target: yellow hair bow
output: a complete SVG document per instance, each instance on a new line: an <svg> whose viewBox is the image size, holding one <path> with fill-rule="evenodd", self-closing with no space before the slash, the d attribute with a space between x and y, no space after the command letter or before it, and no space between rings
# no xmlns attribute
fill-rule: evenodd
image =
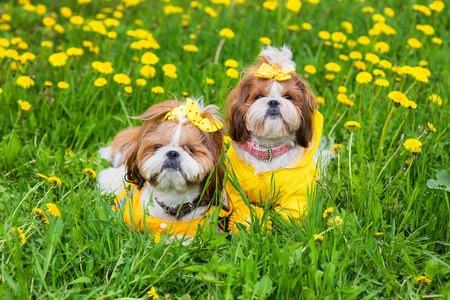
<svg viewBox="0 0 450 300"><path fill-rule="evenodd" d="M265 63L263 63L257 71L256 70L255 76L262 78L266 78L269 79L274 78L278 81L282 81L290 79L291 77L292 76L287 73L295 73L295 68L291 67L281 68L276 64L269 65Z"/></svg>
<svg viewBox="0 0 450 300"><path fill-rule="evenodd" d="M166 120L172 120L176 118L183 117L187 117L191 122L193 124L199 128L207 132L214 132L222 128L223 124L219 120L215 120L214 119L212 123L208 118L204 118L200 116L200 110L198 104L191 99L187 98L186 105L181 105L175 108L171 111L166 114L162 121Z"/></svg>

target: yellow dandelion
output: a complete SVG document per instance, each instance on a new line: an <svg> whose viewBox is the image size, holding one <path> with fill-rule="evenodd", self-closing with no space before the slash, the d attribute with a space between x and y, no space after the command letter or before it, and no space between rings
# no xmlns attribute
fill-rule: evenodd
<svg viewBox="0 0 450 300"><path fill-rule="evenodd" d="M97 87L102 87L106 85L107 84L107 80L104 78L99 78L94 81L94 85Z"/></svg>
<svg viewBox="0 0 450 300"><path fill-rule="evenodd" d="M328 218L327 223L327 224L329 228L336 227L341 228L343 224L343 220L340 216L336 216L333 218Z"/></svg>
<svg viewBox="0 0 450 300"><path fill-rule="evenodd" d="M56 205L57 204L51 203L46 203L46 206L45 204L48 213L53 217L61 217L61 215L60 211Z"/></svg>
<svg viewBox="0 0 450 300"><path fill-rule="evenodd" d="M213 8L209 7L205 7L204 10L208 15L214 18L217 17L217 13Z"/></svg>
<svg viewBox="0 0 450 300"><path fill-rule="evenodd" d="M429 5L429 8L434 11L439 12L441 12L444 8L445 6L443 2L441 1L435 1Z"/></svg>
<svg viewBox="0 0 450 300"><path fill-rule="evenodd" d="M372 80L372 75L370 73L366 72L360 72L356 77L356 81L361 84L370 83Z"/></svg>
<svg viewBox="0 0 450 300"><path fill-rule="evenodd" d="M361 128L361 127L360 123L359 123L355 121L348 121L344 124L344 128L350 131L353 131L357 129L357 128Z"/></svg>
<svg viewBox="0 0 450 300"><path fill-rule="evenodd" d="M341 144L336 144L332 147L332 151L334 154L338 154L342 153L342 152L344 148L345 147Z"/></svg>
<svg viewBox="0 0 450 300"><path fill-rule="evenodd" d="M304 71L310 74L315 74L316 72L316 68L312 65L307 65L304 67Z"/></svg>
<svg viewBox="0 0 450 300"><path fill-rule="evenodd" d="M49 224L49 221L47 216L44 210L37 208L33 208L32 211L32 213L36 215L38 218L38 219L42 220L45 224Z"/></svg>
<svg viewBox="0 0 450 300"><path fill-rule="evenodd" d="M148 296L152 299L158 299L160 298L158 294L157 294L154 286L152 286L150 290L150 291L147 292Z"/></svg>
<svg viewBox="0 0 450 300"><path fill-rule="evenodd" d="M29 111L31 108L31 104L29 102L21 100L18 100L18 103L20 107L23 111Z"/></svg>
<svg viewBox="0 0 450 300"><path fill-rule="evenodd" d="M318 234L315 234L313 235L315 240L319 242L322 242L324 240L324 236L322 235L319 236Z"/></svg>
<svg viewBox="0 0 450 300"><path fill-rule="evenodd" d="M385 233L381 232L377 232L373 235L377 238L379 238Z"/></svg>
<svg viewBox="0 0 450 300"><path fill-rule="evenodd" d="M422 275L416 278L416 284L429 285L431 285L431 281L432 282L427 276Z"/></svg>
<svg viewBox="0 0 450 300"><path fill-rule="evenodd" d="M17 85L25 89L29 89L28 88L35 85L35 83L33 79L32 79L28 76L19 76L16 81L16 85Z"/></svg>
<svg viewBox="0 0 450 300"><path fill-rule="evenodd" d="M14 227L12 227L12 231L15 233L17 233L19 238L19 242L21 246L25 245L26 241L26 237L22 230L22 229Z"/></svg>
<svg viewBox="0 0 450 300"><path fill-rule="evenodd" d="M189 52L198 52L198 50L199 50L197 46L190 44L186 45L185 46L184 44L183 49Z"/></svg>
<svg viewBox="0 0 450 300"><path fill-rule="evenodd" d="M415 48L420 48L422 45L420 41L418 39L414 38L409 38L407 41L407 43L410 47Z"/></svg>
<svg viewBox="0 0 450 300"><path fill-rule="evenodd" d="M432 125L434 124L432 124L428 122L427 121L427 125L430 131L432 132L436 132L438 130Z"/></svg>
<svg viewBox="0 0 450 300"><path fill-rule="evenodd" d="M131 83L131 79L125 74L124 73L120 73L113 76L113 79L116 83L121 84L129 85Z"/></svg>
<svg viewBox="0 0 450 300"><path fill-rule="evenodd" d="M297 31L301 28L297 25L288 25L286 28L290 31Z"/></svg>
<svg viewBox="0 0 450 300"><path fill-rule="evenodd" d="M433 95L429 96L429 100L430 100L435 103L439 105L440 106L442 106L442 98L439 96L435 94L431 94Z"/></svg>
<svg viewBox="0 0 450 300"><path fill-rule="evenodd" d="M334 79L335 79L335 75L331 74L327 74L325 77L326 79L330 81Z"/></svg>
<svg viewBox="0 0 450 300"><path fill-rule="evenodd" d="M224 65L227 67L233 68L237 68L238 67L238 63L237 61L232 59L229 59L225 61Z"/></svg>
<svg viewBox="0 0 450 300"><path fill-rule="evenodd" d="M64 81L59 81L61 82L58 82L57 86L61 89L67 89L69 88L69 84L68 83Z"/></svg>
<svg viewBox="0 0 450 300"><path fill-rule="evenodd" d="M286 3L286 8L291 11L297 13L299 12L302 6L302 4L300 0L288 0L287 5Z"/></svg>
<svg viewBox="0 0 450 300"><path fill-rule="evenodd" d="M323 97L319 96L317 97L316 98L316 102L319 104L324 104L325 103L325 99Z"/></svg>
<svg viewBox="0 0 450 300"><path fill-rule="evenodd" d="M206 79L206 83L209 85L211 85L215 83L214 79L207 77Z"/></svg>
<svg viewBox="0 0 450 300"><path fill-rule="evenodd" d="M68 55L64 52L61 52L53 54L48 58L49 63L53 66L56 67L60 67L65 65L67 61L68 57Z"/></svg>
<svg viewBox="0 0 450 300"><path fill-rule="evenodd" d="M37 179L41 181L46 180L49 178L41 173L36 173L35 176Z"/></svg>
<svg viewBox="0 0 450 300"><path fill-rule="evenodd" d="M272 42L270 38L266 37L261 37L259 40L260 42L266 45L270 45Z"/></svg>
<svg viewBox="0 0 450 300"><path fill-rule="evenodd" d="M366 45L370 44L371 41L370 40L367 36L360 36L357 40L358 43L362 45Z"/></svg>
<svg viewBox="0 0 450 300"><path fill-rule="evenodd" d="M219 33L219 35L226 38L231 39L235 36L234 32L231 29L227 28L223 28Z"/></svg>
<svg viewBox="0 0 450 300"><path fill-rule="evenodd" d="M236 70L232 68L229 68L226 73L227 76L231 78L238 78L239 76L239 72Z"/></svg>
<svg viewBox="0 0 450 300"><path fill-rule="evenodd" d="M146 86L147 82L145 79L140 78L136 80L136 85L138 86L142 86L140 87L145 86Z"/></svg>
<svg viewBox="0 0 450 300"><path fill-rule="evenodd" d="M376 85L382 87L388 87L390 85L388 80L379 78L380 79L376 79L374 83Z"/></svg>
<svg viewBox="0 0 450 300"><path fill-rule="evenodd" d="M139 73L142 76L149 79L155 77L156 73L156 69L153 66L145 65L144 66L140 68Z"/></svg>
<svg viewBox="0 0 450 300"><path fill-rule="evenodd" d="M327 31L321 31L318 33L318 37L323 40L329 40L331 36L329 32Z"/></svg>
<svg viewBox="0 0 450 300"><path fill-rule="evenodd" d="M92 179L95 178L96 178L97 175L95 171L91 168L86 168L83 170L83 174L88 177Z"/></svg>
<svg viewBox="0 0 450 300"><path fill-rule="evenodd" d="M325 209L322 216L323 216L324 220L326 218L330 215L335 211L335 208L333 207L329 207Z"/></svg>
<svg viewBox="0 0 450 300"><path fill-rule="evenodd" d="M334 62L329 62L331 63L327 63L325 66L326 69L331 72L340 72L341 70L341 69L340 65Z"/></svg>
<svg viewBox="0 0 450 300"><path fill-rule="evenodd" d="M159 62L159 59L157 55L152 52L147 52L143 54L141 58L141 63L147 65L153 65Z"/></svg>
<svg viewBox="0 0 450 300"><path fill-rule="evenodd" d="M157 87L153 87L151 90L152 92L156 94L160 94L164 93L164 88L160 86L155 86Z"/></svg>
<svg viewBox="0 0 450 300"><path fill-rule="evenodd" d="M125 86L124 89L127 94L131 94L133 90L131 86Z"/></svg>
<svg viewBox="0 0 450 300"><path fill-rule="evenodd" d="M415 139L409 139L405 141L404 146L404 147L412 153L417 153L421 152L421 148L422 144L419 140Z"/></svg>
<svg viewBox="0 0 450 300"><path fill-rule="evenodd" d="M60 178L55 176L50 176L52 177L48 177L47 180L50 184L56 187L60 187L62 184L61 180Z"/></svg>
<svg viewBox="0 0 450 300"><path fill-rule="evenodd" d="M388 94L388 98L390 98L397 106L399 105L403 105L408 101L409 101L405 94L401 93L403 92L395 91L393 91Z"/></svg>
<svg viewBox="0 0 450 300"><path fill-rule="evenodd" d="M442 40L440 38L434 37L433 39L432 37L432 42L438 45L442 44Z"/></svg>
<svg viewBox="0 0 450 300"><path fill-rule="evenodd" d="M369 63L375 64L379 62L380 61L379 57L375 54L371 53L366 53L365 58L365 60L371 62Z"/></svg>
<svg viewBox="0 0 450 300"><path fill-rule="evenodd" d="M278 1L274 0L268 0L263 3L263 7L269 10L274 10L276 9L278 5Z"/></svg>

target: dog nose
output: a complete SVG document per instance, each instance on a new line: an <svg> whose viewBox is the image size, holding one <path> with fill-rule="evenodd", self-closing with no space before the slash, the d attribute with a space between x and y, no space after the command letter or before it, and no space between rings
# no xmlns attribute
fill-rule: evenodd
<svg viewBox="0 0 450 300"><path fill-rule="evenodd" d="M177 151L171 150L167 152L166 155L168 158L173 159L178 158L180 155Z"/></svg>
<svg viewBox="0 0 450 300"><path fill-rule="evenodd" d="M271 107L275 107L281 104L280 103L280 102L276 100L270 100L269 102L268 100L268 105Z"/></svg>

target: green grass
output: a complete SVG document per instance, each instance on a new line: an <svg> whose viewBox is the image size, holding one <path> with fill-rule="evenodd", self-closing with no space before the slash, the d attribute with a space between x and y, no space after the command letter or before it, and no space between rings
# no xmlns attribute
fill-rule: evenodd
<svg viewBox="0 0 450 300"><path fill-rule="evenodd" d="M440 171L449 168L449 110L448 93L449 53L448 8L428 16L412 9L414 1L380 1L372 7L380 14L387 5L395 10L395 17L386 17L386 23L399 33L389 36L382 34L371 37L371 44L337 49L317 37L320 30L345 32L342 21L351 21L355 30L347 38L355 40L373 26L372 14L360 12L369 3L323 0L317 5L305 3L298 14L286 10L283 0L274 12L263 8L262 2L246 0L245 4L225 6L204 0L199 2L215 9L219 16L213 19L202 10L191 9L188 1L176 1L190 17L187 27L181 26L182 14L164 15L164 1L148 1L125 9L119 27L107 29L118 33L116 40L79 29L60 14L60 7L67 6L86 19L92 19L106 7L115 8L119 1L95 1L84 5L66 1L41 1L48 7L45 15L27 11L16 1L0 4L0 14L9 13L10 30L0 31L0 36L9 40L19 36L28 44L27 51L36 54L36 59L13 69L11 58L0 58L0 171L0 295L2 299L38 298L101 299L146 297L152 285L161 297L204 299L288 299L421 298L450 297L450 208L448 191L427 188L427 181ZM142 114L150 105L174 98L168 92L156 96L150 88L160 85L180 98L185 90L191 96L204 96L206 103L214 103L223 109L227 93L239 82L226 76L225 60L234 59L239 62L238 72L254 61L262 46L259 37L270 37L274 46L291 45L297 65L297 73L304 74L303 67L311 63L318 71L306 77L316 94L326 99L319 109L324 116L324 134L328 134L341 116L345 114L331 134L335 142L345 145L343 153L332 161L302 226L296 222L288 223L269 212L275 226L269 235L255 227L237 237L217 236L213 227L205 228L190 245L182 247L178 241L155 244L153 234L133 232L110 208L114 196L101 196L94 180L86 179L82 171L89 167L98 172L108 165L98 157L97 150L108 144L120 130L138 122L127 117ZM375 52L372 47L378 40L390 44L390 52L377 55L397 66L417 66L421 60L427 61L431 75L428 83L415 82L413 77L384 69L390 87L375 89L372 81L363 88L354 80L359 71L348 61L339 60L339 54ZM52 67L48 60L50 54L81 46L84 40L92 41L100 49L96 55L84 47L84 56L70 58L64 67ZM407 97L417 103L417 109L396 108L386 128L383 150L378 148L386 119L393 105L386 95L393 90L408 91ZM139 28L135 19L142 19L142 28L151 32L160 45L160 49L136 50L129 46L138 39L126 35L127 30ZM152 51L159 57L154 78L148 79L145 87L136 86L140 65L139 59L145 51ZM55 203L61 211L61 218L51 218L48 226L32 214L33 207L44 209L46 203ZM401 134L407 139L420 137L423 149L403 172L401 167L412 156L401 144ZM329 230L322 214L326 207L336 207L335 215L343 218L342 228ZM349 133L342 125L349 120L359 121L362 127L353 134L351 163L352 183L349 174ZM216 65L213 59L221 39L218 32L225 27L231 28L237 36L226 40ZM94 74L91 64L95 60L113 62L114 72L108 75ZM118 73L127 73L132 81L133 92L129 95L111 78ZM42 19L54 13L66 32L58 33L42 26ZM347 87L347 95L355 94L355 105L350 108L336 100L340 85ZM436 46L415 24L430 24L443 43ZM37 172L62 179L62 187L53 187L34 178ZM325 79L327 62L338 62L342 69L331 82ZM168 79L160 68L168 63L176 64L178 79ZM25 90L15 84L18 77L32 75L35 85ZM313 30L290 32L285 25L300 25L309 22ZM27 241L22 247L11 227L20 227L26 234ZM407 48L408 38L417 38L423 43L420 49ZM17 102L20 98L35 106L29 111L21 111ZM92 83L99 76L109 80L104 88L96 88ZM196 54L182 50L185 44L194 44L200 49ZM430 285L415 283L419 275L426 275L431 281ZM440 106L428 99L431 94L439 95L444 103ZM57 87L58 81L66 81L71 86L65 91ZM50 50L40 46L43 40L52 40L53 46ZM313 235L325 232L323 242L315 241ZM428 132L427 121L438 129L435 133ZM378 67L366 62L368 73ZM214 85L206 85L206 77L215 79ZM52 88L44 88L45 80L53 83ZM385 233L379 238L373 237L376 232ZM18 45L10 45L7 49L18 49Z"/></svg>

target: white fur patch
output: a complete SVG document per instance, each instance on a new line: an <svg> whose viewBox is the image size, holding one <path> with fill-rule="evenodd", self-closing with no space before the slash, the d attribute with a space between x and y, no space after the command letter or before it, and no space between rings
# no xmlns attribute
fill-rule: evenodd
<svg viewBox="0 0 450 300"><path fill-rule="evenodd" d="M292 53L288 46L285 45L278 49L268 45L264 50L263 48L262 53L261 55L265 57L270 65L274 63L278 64L281 68L286 68L290 67L295 68L296 66L295 62L292 59Z"/></svg>

